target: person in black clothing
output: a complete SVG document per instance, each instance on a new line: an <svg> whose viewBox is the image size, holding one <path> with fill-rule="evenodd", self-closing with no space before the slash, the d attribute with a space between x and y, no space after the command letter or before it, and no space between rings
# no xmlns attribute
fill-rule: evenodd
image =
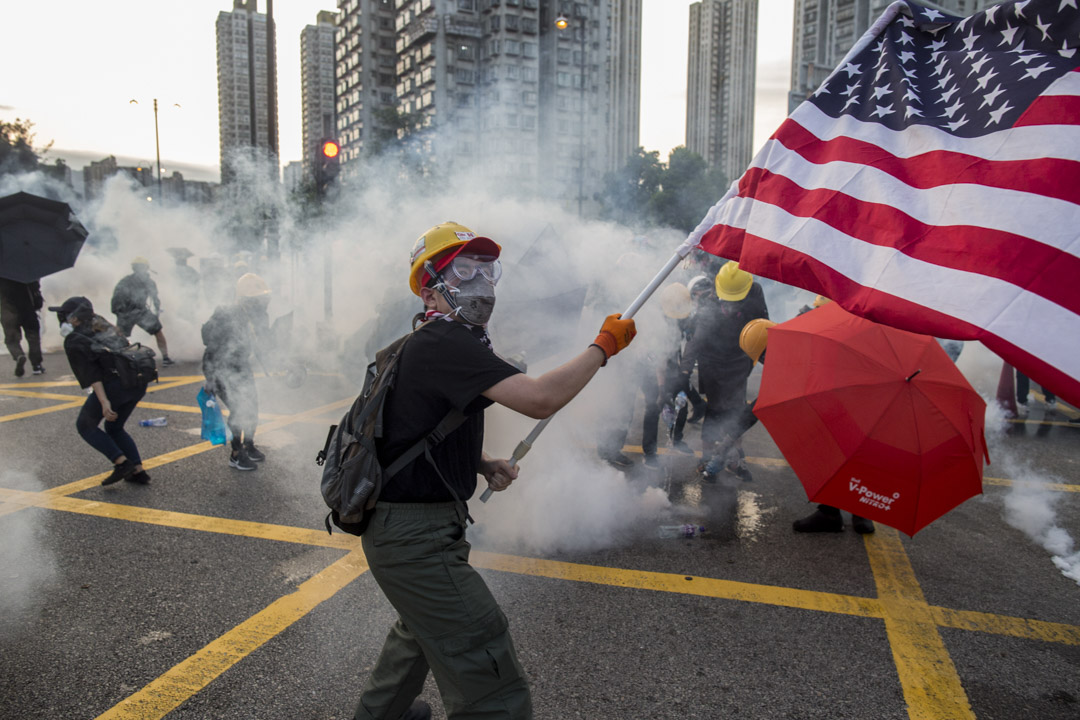
<svg viewBox="0 0 1080 720"><path fill-rule="evenodd" d="M606 361L633 340L634 322L609 315L594 343L577 357L538 378L530 378L494 354L485 328L495 302L494 288L500 274L498 245L456 223L443 223L419 237L411 256L410 288L424 301L423 322L402 349L396 382L384 405L384 435L376 444L383 467L428 434L454 409L464 414L464 423L386 482L361 542L373 577L399 615L366 682L354 720L426 720L431 708L417 699L429 671L433 673L450 720L527 720L532 717L531 696L509 634L508 621L481 577L469 563L470 546L466 540L467 500L474 494L480 474L495 491L505 490L518 475L506 460L492 458L483 452L484 410L495 402L534 418L548 417L572 399Z"/></svg>
<svg viewBox="0 0 1080 720"><path fill-rule="evenodd" d="M28 356L23 353L21 342L24 333L28 344L29 360L35 375L44 373L43 360L40 338L40 325L37 313L44 304L39 282L23 283L0 277L0 324L2 324L5 344L16 364L14 375L21 378L24 374Z"/></svg>
<svg viewBox="0 0 1080 720"><path fill-rule="evenodd" d="M81 437L113 463L113 472L102 481L101 485L110 485L122 480L142 484L149 483L150 477L144 470L136 443L124 428L124 424L146 392L146 384L130 388L123 387L115 370L112 357L105 347L119 348L129 344L106 319L94 313L92 304L87 298L75 296L66 300L62 305L48 308L52 312L56 312L64 339L64 349L73 373L82 388L93 388L77 417L76 428ZM98 426L105 419L104 431Z"/></svg>
<svg viewBox="0 0 1080 720"><path fill-rule="evenodd" d="M174 364L168 353L167 343L159 317L161 313L161 306L156 284L150 277L149 261L141 256L133 259L131 266L133 273L121 279L115 286L111 302L111 309L117 320L116 327L123 336L129 337L133 329L137 325L149 334L154 336L162 357L162 365L166 366ZM152 311L148 303L153 305Z"/></svg>
<svg viewBox="0 0 1080 720"><path fill-rule="evenodd" d="M258 422L258 397L252 364L252 356L264 357L269 343L269 323L268 308L271 297L269 286L261 277L248 272L236 282L236 303L217 307L209 320L202 326L201 333L205 348L202 365L207 391L219 396L230 412L227 423L232 435L229 467L243 471L256 470L256 463L264 461L265 455L253 444Z"/></svg>
<svg viewBox="0 0 1080 720"><path fill-rule="evenodd" d="M687 376L697 363L701 390L706 397L707 409L702 428L703 461L702 470L704 480L712 482L723 468L746 482L752 478L740 446L740 436L731 434L746 406L746 386L753 364L739 347L739 335L746 323L755 318L768 318L768 312L762 288L749 273L739 269L738 263L731 261L722 266L715 279L716 295L703 304L698 313L692 337L683 356L681 370Z"/></svg>

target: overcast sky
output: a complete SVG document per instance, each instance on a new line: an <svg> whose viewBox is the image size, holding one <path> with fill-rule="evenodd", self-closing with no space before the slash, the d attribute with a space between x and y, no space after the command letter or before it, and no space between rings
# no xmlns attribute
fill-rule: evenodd
<svg viewBox="0 0 1080 720"><path fill-rule="evenodd" d="M159 99L159 131L163 167L168 174L171 163L182 163L186 178L217 180L218 142L215 24L217 13L232 8L232 0L186 0L177 3L154 0L53 0L48 3L6 2L3 14L6 30L0 52L4 76L0 89L0 119L28 118L35 122L38 146L54 142L52 157L68 156L74 168L112 154L119 158L153 163L155 152L153 98ZM641 145L666 157L671 148L684 143L689 0L643 0ZM792 0L759 0L757 91L754 145L759 147L785 116L790 72ZM274 7L277 27L280 145L283 163L301 158L299 35L305 25L313 24L318 10L336 10L334 0L278 0ZM189 166L205 166L202 174Z"/></svg>

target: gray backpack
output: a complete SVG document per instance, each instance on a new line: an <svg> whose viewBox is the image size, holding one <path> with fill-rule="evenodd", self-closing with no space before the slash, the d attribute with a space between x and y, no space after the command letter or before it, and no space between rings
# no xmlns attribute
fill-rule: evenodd
<svg viewBox="0 0 1080 720"><path fill-rule="evenodd" d="M398 361L411 334L401 337L376 354L376 360L367 366L363 390L339 423L330 428L324 447L316 456L316 464L322 466L321 493L330 511L325 520L326 530L332 534L331 523L349 534L363 535L383 487L399 472L421 454L425 455L457 501L461 501L435 465L430 450L464 422L465 415L453 409L431 433L422 438L384 469L377 458L376 441L384 436L383 407L396 379Z"/></svg>

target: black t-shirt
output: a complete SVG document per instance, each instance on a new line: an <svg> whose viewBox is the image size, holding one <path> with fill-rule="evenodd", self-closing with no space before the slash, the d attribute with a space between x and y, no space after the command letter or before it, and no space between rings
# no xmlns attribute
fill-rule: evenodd
<svg viewBox="0 0 1080 720"><path fill-rule="evenodd" d="M453 407L467 415L465 422L433 448L432 455L444 477L464 502L475 492L483 442L484 425L483 410L493 402L480 394L519 371L498 357L469 328L458 322L435 320L418 329L408 342L400 359L395 386L384 407L385 436L377 444L380 462L386 467L439 424ZM422 454L385 485L380 499L389 502L431 503L453 501L453 497Z"/></svg>
<svg viewBox="0 0 1080 720"><path fill-rule="evenodd" d="M82 388L88 388L95 382L104 382L116 377L114 362L108 352L96 346L103 344L116 349L125 347L128 343L106 319L95 314L89 324L78 328L67 335L64 341L64 349L73 373Z"/></svg>

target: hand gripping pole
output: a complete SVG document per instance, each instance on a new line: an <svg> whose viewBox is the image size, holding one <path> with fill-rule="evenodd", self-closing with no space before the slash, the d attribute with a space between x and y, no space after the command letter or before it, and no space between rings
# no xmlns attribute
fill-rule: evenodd
<svg viewBox="0 0 1080 720"><path fill-rule="evenodd" d="M681 261L685 255L681 250L676 252L643 290L622 315L624 319L632 318ZM553 415L538 422L537 424L524 440L520 441L509 460L510 467L515 467L520 460L529 452L538 437L544 430L554 417ZM491 496L493 490L488 486L480 496L480 500L486 503Z"/></svg>

